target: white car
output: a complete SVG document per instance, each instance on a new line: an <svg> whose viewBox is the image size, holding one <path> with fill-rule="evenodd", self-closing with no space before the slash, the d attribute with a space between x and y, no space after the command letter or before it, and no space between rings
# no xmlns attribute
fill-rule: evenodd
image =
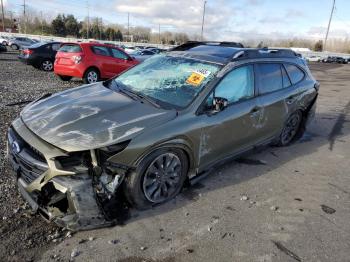
<svg viewBox="0 0 350 262"><path fill-rule="evenodd" d="M4 45L4 46L8 45L8 39L2 36L0 36L0 44Z"/></svg>
<svg viewBox="0 0 350 262"><path fill-rule="evenodd" d="M309 56L311 57L306 57L306 60L309 62L320 62L321 61L321 57L319 56Z"/></svg>

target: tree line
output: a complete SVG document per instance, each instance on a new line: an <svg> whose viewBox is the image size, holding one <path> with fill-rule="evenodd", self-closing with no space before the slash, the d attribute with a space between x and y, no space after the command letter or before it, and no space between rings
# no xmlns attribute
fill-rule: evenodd
<svg viewBox="0 0 350 262"><path fill-rule="evenodd" d="M53 18L43 18L42 14L32 9L27 11L26 17L20 17L19 19L18 26L19 32L24 33L32 34L49 35L63 37L83 38L113 41L122 41L147 42L167 44L180 44L189 40L187 33L176 33L167 31L163 31L159 34L158 32L152 32L151 28L140 26L133 26L127 29L125 25L115 24L108 24L103 22L102 18L94 17L80 21L73 14L59 14Z"/></svg>

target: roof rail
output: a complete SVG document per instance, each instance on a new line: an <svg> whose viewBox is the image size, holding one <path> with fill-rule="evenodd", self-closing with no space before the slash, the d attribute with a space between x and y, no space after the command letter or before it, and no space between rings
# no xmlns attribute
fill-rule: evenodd
<svg viewBox="0 0 350 262"><path fill-rule="evenodd" d="M192 48L197 47L195 46L206 45L223 46L227 47L244 48L244 47L241 43L233 42L227 42L205 41L189 41L174 48L170 50L172 51L185 51Z"/></svg>
<svg viewBox="0 0 350 262"><path fill-rule="evenodd" d="M260 49L247 49L237 52L232 58L232 60L237 60L241 59L254 58L293 58L298 57L298 54L293 51L294 50L288 49L274 49L262 48Z"/></svg>

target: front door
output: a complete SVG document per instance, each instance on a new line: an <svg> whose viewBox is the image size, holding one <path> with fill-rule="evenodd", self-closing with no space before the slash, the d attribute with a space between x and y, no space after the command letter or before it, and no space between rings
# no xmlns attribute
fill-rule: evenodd
<svg viewBox="0 0 350 262"><path fill-rule="evenodd" d="M234 69L228 73L224 77L216 87L207 100L207 106L209 109L215 96L227 99L228 103L227 107L221 111L214 114L204 114L200 115L200 122L204 124L201 132L201 136L199 146L199 161L200 171L218 160L226 158L247 148L255 143L258 139L257 127L259 126L260 110L257 97L255 97L254 73L254 69L253 65L246 65Z"/></svg>
<svg viewBox="0 0 350 262"><path fill-rule="evenodd" d="M134 61L125 54L119 50L115 48L110 48L112 54L112 58L114 62L114 64L112 68L113 71L112 71L114 75L117 75L128 69L130 67L134 65L135 63Z"/></svg>

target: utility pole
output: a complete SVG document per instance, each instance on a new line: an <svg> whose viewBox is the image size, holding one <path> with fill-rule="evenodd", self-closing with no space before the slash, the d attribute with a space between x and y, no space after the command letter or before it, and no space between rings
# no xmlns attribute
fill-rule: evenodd
<svg viewBox="0 0 350 262"><path fill-rule="evenodd" d="M204 23L205 15L206 5L207 1L204 1L203 12L202 22L201 33L201 41L203 41L203 35Z"/></svg>
<svg viewBox="0 0 350 262"><path fill-rule="evenodd" d="M1 4L2 14L2 26L4 33L5 31L5 17L4 13L3 0L1 0Z"/></svg>
<svg viewBox="0 0 350 262"><path fill-rule="evenodd" d="M102 17L101 17L99 29L99 34L100 32L99 36L100 34L100 40L102 40L102 33L103 23L102 25L103 21L102 23Z"/></svg>
<svg viewBox="0 0 350 262"><path fill-rule="evenodd" d="M130 32L129 28L130 30L129 21L129 15L130 15L128 11L128 26L127 24L128 30L128 34L127 41L128 43L128 39L130 36Z"/></svg>
<svg viewBox="0 0 350 262"><path fill-rule="evenodd" d="M331 12L329 21L327 30L324 43L323 51L326 51L326 48L328 36L330 28L331 22L333 15L333 14L335 7L335 0L333 0L333 3Z"/></svg>
<svg viewBox="0 0 350 262"><path fill-rule="evenodd" d="M42 11L40 11L41 21L41 33L43 36L43 15Z"/></svg>
<svg viewBox="0 0 350 262"><path fill-rule="evenodd" d="M159 25L159 44L161 44L161 35L160 32L161 34L160 29L160 23Z"/></svg>
<svg viewBox="0 0 350 262"><path fill-rule="evenodd" d="M26 11L26 4L25 0L23 0L23 13L24 27L24 32L26 35L27 31L27 26Z"/></svg>
<svg viewBox="0 0 350 262"><path fill-rule="evenodd" d="M90 24L89 9L89 1L88 0L86 1L87 5L87 39L89 39L89 34Z"/></svg>

